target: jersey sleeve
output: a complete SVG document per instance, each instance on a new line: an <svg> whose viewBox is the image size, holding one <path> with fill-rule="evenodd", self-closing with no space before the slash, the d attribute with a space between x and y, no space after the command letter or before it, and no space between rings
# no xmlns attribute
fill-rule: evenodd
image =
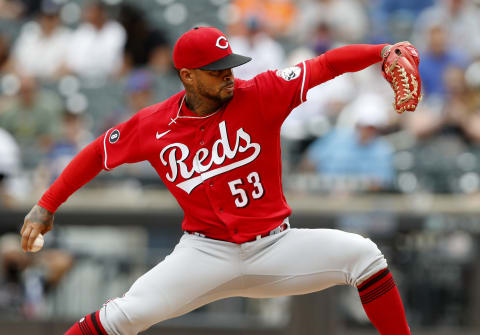
<svg viewBox="0 0 480 335"><path fill-rule="evenodd" d="M105 170L111 170L120 165L127 163L133 163L142 161L146 159L143 154L142 145L140 138L140 122L139 113L136 113L131 119L108 130L103 134L102 153L102 168Z"/></svg>
<svg viewBox="0 0 480 335"><path fill-rule="evenodd" d="M100 173L102 166L100 148L102 138L99 137L79 152L72 160L62 172L60 175L43 195L37 204L53 213L54 213L60 205L68 199L68 197Z"/></svg>
<svg viewBox="0 0 480 335"><path fill-rule="evenodd" d="M261 112L266 120L277 120L281 123L287 117L291 110L307 100L306 99L310 77L310 67L305 61L294 66L274 71L268 71L260 74L252 79L255 83L257 88L259 103L261 107Z"/></svg>
<svg viewBox="0 0 480 335"><path fill-rule="evenodd" d="M255 83L258 91L258 97L259 105L262 106L261 111L266 120L278 120L281 122L288 116L289 112L300 104L306 101L307 93L309 89L334 78L346 72L355 72L363 69L382 60L381 51L388 44L373 45L359 44L341 47L327 51L326 53L309 60L300 63L295 66L275 71L268 71L261 74L252 79Z"/></svg>

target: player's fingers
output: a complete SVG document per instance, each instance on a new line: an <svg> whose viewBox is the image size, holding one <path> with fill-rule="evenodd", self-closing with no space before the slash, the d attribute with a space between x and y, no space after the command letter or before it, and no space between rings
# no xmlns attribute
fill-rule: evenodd
<svg viewBox="0 0 480 335"><path fill-rule="evenodd" d="M23 235L24 231L25 231L28 226L28 225L25 221L21 228L20 233L20 235L24 236Z"/></svg>
<svg viewBox="0 0 480 335"><path fill-rule="evenodd" d="M33 245L34 242L37 237L40 233L39 229L33 228L32 229L28 238L27 247L27 251L29 251L32 249Z"/></svg>
<svg viewBox="0 0 480 335"><path fill-rule="evenodd" d="M30 226L25 226L25 224L23 228L22 226L22 230L21 237L22 235L21 242L21 246L24 251L28 251L27 247L28 243L28 241L32 227Z"/></svg>

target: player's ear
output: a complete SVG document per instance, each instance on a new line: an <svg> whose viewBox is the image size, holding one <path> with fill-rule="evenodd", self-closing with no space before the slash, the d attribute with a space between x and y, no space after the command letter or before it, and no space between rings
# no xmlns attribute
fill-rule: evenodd
<svg viewBox="0 0 480 335"><path fill-rule="evenodd" d="M193 72L189 69L183 68L179 70L179 75L182 82L187 83L191 83L193 79Z"/></svg>

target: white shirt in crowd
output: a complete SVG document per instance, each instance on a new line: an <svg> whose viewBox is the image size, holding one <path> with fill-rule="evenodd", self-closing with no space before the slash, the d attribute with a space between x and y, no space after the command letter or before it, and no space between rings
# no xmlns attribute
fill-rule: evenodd
<svg viewBox="0 0 480 335"><path fill-rule="evenodd" d="M235 53L247 55L253 59L251 61L239 67L234 69L235 77L246 80L253 78L254 76L267 70L273 70L282 68L285 60L285 53L281 45L266 34L262 33L259 33L250 39L245 36L233 36L229 39L232 49Z"/></svg>
<svg viewBox="0 0 480 335"><path fill-rule="evenodd" d="M334 33L335 40L341 43L360 43L364 41L369 29L369 20L366 10L361 1L355 0L324 0L322 1L299 1L299 7L300 9L295 31L297 38L302 41L308 41L316 28L321 23L327 23Z"/></svg>
<svg viewBox="0 0 480 335"><path fill-rule="evenodd" d="M20 165L20 151L18 146L14 138L8 132L1 128L0 129L0 174L3 174L7 176L11 176L19 172Z"/></svg>
<svg viewBox="0 0 480 335"><path fill-rule="evenodd" d="M450 10L446 1L437 1L434 6L427 8L421 12L417 20L413 31L411 40L418 49L423 50L427 48L427 36L430 28L437 25L444 27L449 34L449 45L465 51L473 58L480 57L480 7L469 1L464 1L456 14Z"/></svg>
<svg viewBox="0 0 480 335"><path fill-rule="evenodd" d="M88 77L101 77L111 75L121 66L122 62L123 49L126 39L126 34L124 28L118 23L113 21L109 21L99 30L89 23L84 23L75 30L71 39L67 60L67 67L72 71L81 76Z"/></svg>
<svg viewBox="0 0 480 335"><path fill-rule="evenodd" d="M13 48L13 58L18 70L28 76L33 76L41 78L52 78L55 74L64 64L69 44L71 33L67 28L60 26L51 35L45 35L37 22L30 22L24 26Z"/></svg>

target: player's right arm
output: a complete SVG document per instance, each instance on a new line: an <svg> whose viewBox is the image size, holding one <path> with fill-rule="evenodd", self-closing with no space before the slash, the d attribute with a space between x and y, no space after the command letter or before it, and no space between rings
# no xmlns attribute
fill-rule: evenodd
<svg viewBox="0 0 480 335"><path fill-rule="evenodd" d="M136 114L132 119L109 130L91 143L78 153L44 194L39 201L26 216L20 232L21 236L21 244L23 251L30 251L34 241L39 234L45 234L53 228L54 214L60 205L68 199L68 197L99 174L102 169L109 170L124 163L131 163L143 160L142 152L140 142L138 135L138 118Z"/></svg>
<svg viewBox="0 0 480 335"><path fill-rule="evenodd" d="M98 149L99 144L97 139L86 147L72 160L55 181L44 194L39 201L30 211L26 216L20 233L22 237L21 242L22 249L26 252L30 250L36 237L40 234L45 234L53 228L54 213L57 209L68 197L85 184L99 174L102 169L102 156Z"/></svg>

